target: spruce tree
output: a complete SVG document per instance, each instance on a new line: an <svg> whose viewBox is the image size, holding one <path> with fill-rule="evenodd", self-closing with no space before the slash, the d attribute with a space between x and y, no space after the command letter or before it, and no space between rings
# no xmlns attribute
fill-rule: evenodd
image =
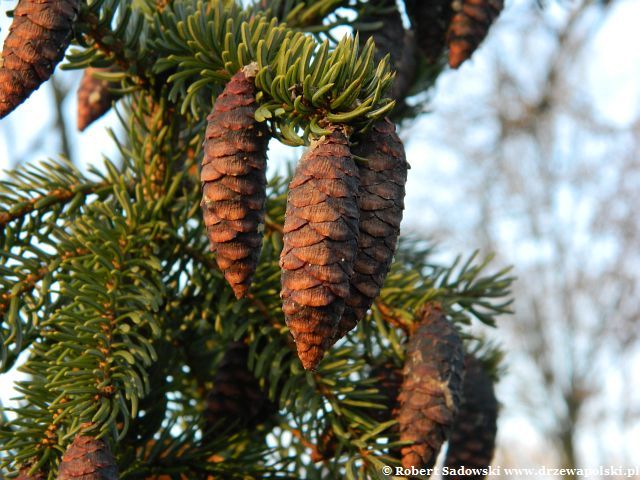
<svg viewBox="0 0 640 480"><path fill-rule="evenodd" d="M27 376L15 385L19 406L5 409L0 427L0 472L8 478L43 479L385 478L382 466L429 466L447 435L462 397L462 351L496 357L475 335L510 309L510 270L493 270L476 252L447 265L434 262L432 248L419 238L399 238L408 165L428 158L407 158L397 130L423 108L419 101L445 67L450 42L460 42L466 33L451 23L455 9L444 2L405 2L411 26L403 27L400 6L393 1L336 0L235 2L230 0L19 0L0 60L0 116L9 115L58 68L85 70L78 97L78 125L82 129L113 107L126 134L114 140L120 155L84 173L66 159L56 158L6 172L0 184L0 372L17 368ZM308 149L288 175L266 175L269 140ZM476 45L495 15L497 3L464 7ZM424 411L424 402L438 403L442 412ZM448 403L448 388L455 390L455 404ZM478 8L490 9L491 15L473 15Z"/></svg>

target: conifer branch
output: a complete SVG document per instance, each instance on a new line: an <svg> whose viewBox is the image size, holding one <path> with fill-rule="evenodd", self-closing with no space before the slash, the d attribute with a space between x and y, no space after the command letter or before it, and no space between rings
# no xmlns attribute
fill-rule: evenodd
<svg viewBox="0 0 640 480"><path fill-rule="evenodd" d="M99 194L111 188L108 182L96 182L77 185L72 185L67 188L57 188L44 194L19 203L8 210L0 212L0 227L5 227L8 223L21 218L41 208L45 208L49 209L54 206L67 203L75 199L78 194L85 196L93 194Z"/></svg>
<svg viewBox="0 0 640 480"><path fill-rule="evenodd" d="M142 56L138 61L131 51L135 44L123 38L123 33L127 25L127 21L121 23L116 31L111 29L112 17L117 9L113 7L105 12L104 18L100 18L99 8L102 2L97 2L93 5L83 6L79 18L80 29L84 34L83 40L90 49L81 55L73 52L69 55L70 63L66 68L75 68L87 66L88 63L94 64L107 62L107 65L94 65L103 67L115 63L124 72L128 72L128 78L137 86L147 90L153 82L152 78L146 73L150 69L142 62L150 60ZM142 18L135 18L139 26L134 29L138 32L142 26ZM129 9L128 13L132 16L131 7L123 7Z"/></svg>

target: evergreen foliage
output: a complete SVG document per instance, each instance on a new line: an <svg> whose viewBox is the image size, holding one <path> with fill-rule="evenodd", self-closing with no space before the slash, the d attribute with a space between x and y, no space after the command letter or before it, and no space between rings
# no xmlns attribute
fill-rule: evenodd
<svg viewBox="0 0 640 480"><path fill-rule="evenodd" d="M228 0L89 0L81 3L64 69L101 69L97 77L108 82L126 138L114 139L120 156L84 173L63 158L10 170L0 184L0 367L3 374L14 368L20 354L27 377L16 384L19 406L6 409L0 427L0 472L25 478L57 478L64 453L78 439L89 437L107 442L116 460L120 479L183 478L382 478L382 465L400 466L398 427L374 372L382 365L403 365L407 343L425 305L437 303L469 345L475 342L471 325L495 325L496 316L509 313L511 276L508 269L488 273L490 260L474 254L447 265L432 262L432 249L417 239L401 239L391 271L365 318L329 351L315 371L304 371L282 312L279 263L290 174L268 179L262 251L249 294L237 301L209 249L201 208L200 164L207 116L230 78L244 66L256 69L256 122L265 123L270 135L288 145L308 145L339 125L348 133L366 132L377 121L393 113L395 102L385 96L394 79L387 56L377 55L372 38L361 46L358 35L335 39L335 26L374 31L384 25L368 22L367 3L361 0L263 1L244 7ZM239 368L251 372L272 408L261 409L263 418L251 418L251 426L207 415L208 399L222 378L233 378L233 371L220 375L220 368ZM224 360L226 352L240 341L247 346L246 367ZM414 92L426 89L435 76L415 74Z"/></svg>

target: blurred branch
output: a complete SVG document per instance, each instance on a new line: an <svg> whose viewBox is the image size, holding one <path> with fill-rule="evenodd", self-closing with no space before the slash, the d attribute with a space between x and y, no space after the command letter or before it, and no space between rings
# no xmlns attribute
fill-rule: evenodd
<svg viewBox="0 0 640 480"><path fill-rule="evenodd" d="M58 80L54 75L51 79L52 90L54 97L55 113L54 124L55 128L59 133L59 137L61 144L61 154L71 161L73 163L75 163L70 145L70 141L68 128L69 128L65 119L63 108L64 103L69 94L71 89Z"/></svg>

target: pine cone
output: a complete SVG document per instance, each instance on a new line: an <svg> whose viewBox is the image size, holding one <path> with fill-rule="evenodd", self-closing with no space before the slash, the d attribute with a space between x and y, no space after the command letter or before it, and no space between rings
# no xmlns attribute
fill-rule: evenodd
<svg viewBox="0 0 640 480"><path fill-rule="evenodd" d="M262 243L261 225L264 221L266 193L266 153L269 139L265 125L256 121L254 116L257 106L255 99L255 87L250 68L245 68L233 76L215 103L214 110L208 117L201 174L203 189L202 207L211 250L217 253L217 262L238 299L244 297L248 290L259 259Z"/></svg>
<svg viewBox="0 0 640 480"><path fill-rule="evenodd" d="M478 359L471 356L466 356L463 400L459 411L453 424L445 461L447 467L456 469L462 466L473 469L484 469L490 466L494 452L497 427L498 404L495 396L493 382ZM453 479L485 479L483 475L452 476Z"/></svg>
<svg viewBox="0 0 640 480"><path fill-rule="evenodd" d="M387 422L397 415L398 411L398 397L403 380L402 371L391 362L387 362L373 368L371 372L371 376L377 379L376 387L383 398L377 402L386 406L386 409L380 410L373 410L370 415L380 423Z"/></svg>
<svg viewBox="0 0 640 480"><path fill-rule="evenodd" d="M453 325L448 321L439 308L431 306L425 310L421 322L409 340L403 373L404 379L400 394L398 398L400 405L398 419L400 430L400 440L414 442L401 448L402 463L405 468L432 468L442 444L446 441L459 406L462 391L463 371L463 354L462 343Z"/></svg>
<svg viewBox="0 0 640 480"><path fill-rule="evenodd" d="M368 164L358 164L360 179L358 205L360 212L358 250L354 266L354 273L350 281L350 293L334 339L338 340L355 327L360 320L365 316L373 301L378 295L390 268L397 243L404 206L405 186L409 166L407 162L403 145L396 133L394 124L386 119L376 123L370 131L360 138L358 146L353 149L355 155L368 159Z"/></svg>
<svg viewBox="0 0 640 480"><path fill-rule="evenodd" d="M358 187L358 172L349 149L348 140L340 130L336 129L330 135L323 137L303 155L290 185L284 228L284 245L281 255L283 312L297 346L298 355L305 369L314 369L323 357L324 353L331 345L349 293L349 279L353 273L353 266L357 251L358 223L357 191Z"/></svg>
<svg viewBox="0 0 640 480"><path fill-rule="evenodd" d="M412 22L412 26L415 32L415 40L418 46L425 56L428 62L432 63L436 62L444 50L446 43L446 36L447 28L453 15L453 11L451 5L451 0L405 0L407 13Z"/></svg>
<svg viewBox="0 0 640 480"><path fill-rule="evenodd" d="M62 59L71 39L73 26L79 11L79 0L20 0L14 11L14 17L0 57L0 118L5 117L51 76L56 66Z"/></svg>
<svg viewBox="0 0 640 480"><path fill-rule="evenodd" d="M77 124L78 131L84 131L87 127L106 113L111 107L113 101L118 97L109 91L110 85L108 81L96 79L92 74L100 71L111 71L111 69L103 69L88 67L84 72L77 94L78 103Z"/></svg>
<svg viewBox="0 0 640 480"><path fill-rule="evenodd" d="M447 41L449 48L449 65L453 68L457 68L470 57L486 36L492 24L499 14L503 7L503 0L456 0L454 4L455 14L451 22L447 35Z"/></svg>
<svg viewBox="0 0 640 480"><path fill-rule="evenodd" d="M118 470L116 462L107 443L103 440L99 440L88 436L78 435L67 449L63 456L59 467L57 480L118 480Z"/></svg>
<svg viewBox="0 0 640 480"><path fill-rule="evenodd" d="M242 342L235 342L230 345L219 366L214 379L214 386L207 398L207 409L205 413L206 422L208 427L219 426L226 428L232 425L250 428L263 422L277 411L276 407L268 398L267 392L262 389L258 381L248 367L248 347Z"/></svg>
<svg viewBox="0 0 640 480"><path fill-rule="evenodd" d="M374 11L364 15L359 20L360 22L373 23L382 22L383 26L379 30L359 32L360 43L361 47L365 45L369 38L373 37L376 48L375 61L379 62L385 55L390 54L390 67L397 75L389 91L389 96L395 100L403 100L413 83L416 74L415 39L413 33L405 31L400 13L395 0L371 0L367 3L375 9L394 9L391 13L378 13Z"/></svg>

